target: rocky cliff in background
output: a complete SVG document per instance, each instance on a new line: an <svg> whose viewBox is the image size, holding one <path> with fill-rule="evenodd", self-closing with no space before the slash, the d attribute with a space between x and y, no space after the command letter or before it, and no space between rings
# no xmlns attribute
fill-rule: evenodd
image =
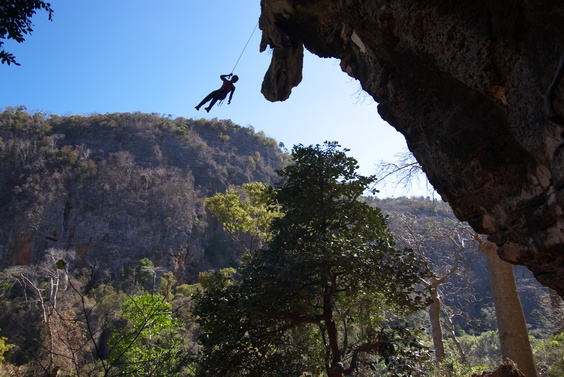
<svg viewBox="0 0 564 377"><path fill-rule="evenodd" d="M563 141L564 81L560 82L557 72L564 49L564 2L557 0L524 1L389 0L263 0L259 25L263 33L260 49L273 48L272 62L263 82L263 94L271 101L288 99L292 88L300 83L304 47L321 57L340 58L342 70L360 81L364 90L377 101L380 115L405 136L409 147L423 168L433 186L450 205L460 220L468 221L474 229L499 245L499 256L510 262L525 265L532 270L539 281L564 295L564 146Z"/></svg>
<svg viewBox="0 0 564 377"><path fill-rule="evenodd" d="M27 113L22 109L8 109L0 114L0 267L40 263L50 248L61 250L71 259L73 268L96 266L96 272L112 275L138 265L140 259L149 258L159 267L175 272L178 277L193 282L199 271L218 261L223 266L235 261L240 255L216 239L221 233L220 227L203 208L203 198L224 190L230 184L236 185L251 181L273 182L286 157L272 138L226 121L211 120L173 119L152 114L115 114L61 117Z"/></svg>

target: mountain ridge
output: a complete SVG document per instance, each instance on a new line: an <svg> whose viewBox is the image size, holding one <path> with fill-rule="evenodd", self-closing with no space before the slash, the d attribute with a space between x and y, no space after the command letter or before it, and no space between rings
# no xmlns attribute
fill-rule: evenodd
<svg viewBox="0 0 564 377"><path fill-rule="evenodd" d="M197 272L208 265L205 251L212 238L222 232L219 225L203 207L203 198L230 186L253 181L273 182L276 178L275 170L281 168L287 159L274 140L250 128L241 127L228 120L198 120L164 117L156 114L128 113L82 116L63 116L26 113L24 108L7 108L0 116L0 214L0 263L2 267L39 263L49 248L67 250L79 268L98 263L108 274L137 264L140 259L147 257L186 280L196 280ZM236 260L236 254L227 257Z"/></svg>

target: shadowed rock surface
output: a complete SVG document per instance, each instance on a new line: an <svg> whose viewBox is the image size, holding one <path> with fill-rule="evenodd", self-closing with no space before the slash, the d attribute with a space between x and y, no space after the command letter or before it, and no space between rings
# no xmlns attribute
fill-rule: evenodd
<svg viewBox="0 0 564 377"><path fill-rule="evenodd" d="M300 83L304 47L321 57L340 58L342 70L359 80L364 90L377 101L380 115L406 137L408 145L437 191L450 205L459 219L465 221L498 245L500 256L509 262L526 265L542 283L564 295L564 150L563 146L564 84L557 73L564 49L564 3L560 0L546 0L530 2L500 1L475 1L347 0L262 0L259 25L262 31L261 49L273 48L272 62L263 82L263 94L270 101L287 100L292 88Z"/></svg>
<svg viewBox="0 0 564 377"><path fill-rule="evenodd" d="M473 374L472 377L525 377L525 375L519 370L514 362L510 360L505 360L498 368L493 371L489 372L484 372L481 374Z"/></svg>

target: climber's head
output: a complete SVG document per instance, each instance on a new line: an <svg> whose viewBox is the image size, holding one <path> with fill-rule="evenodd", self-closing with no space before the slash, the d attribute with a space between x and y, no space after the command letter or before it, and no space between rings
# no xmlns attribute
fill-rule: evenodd
<svg viewBox="0 0 564 377"><path fill-rule="evenodd" d="M239 76L235 75L231 78L231 82L233 83L237 82L239 78L237 77Z"/></svg>

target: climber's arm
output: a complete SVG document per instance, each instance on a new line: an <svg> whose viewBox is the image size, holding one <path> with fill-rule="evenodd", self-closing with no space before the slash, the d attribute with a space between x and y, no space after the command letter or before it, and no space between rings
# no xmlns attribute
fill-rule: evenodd
<svg viewBox="0 0 564 377"><path fill-rule="evenodd" d="M235 91L235 87L230 93L229 100L228 99L228 104L230 104L232 98Z"/></svg>

